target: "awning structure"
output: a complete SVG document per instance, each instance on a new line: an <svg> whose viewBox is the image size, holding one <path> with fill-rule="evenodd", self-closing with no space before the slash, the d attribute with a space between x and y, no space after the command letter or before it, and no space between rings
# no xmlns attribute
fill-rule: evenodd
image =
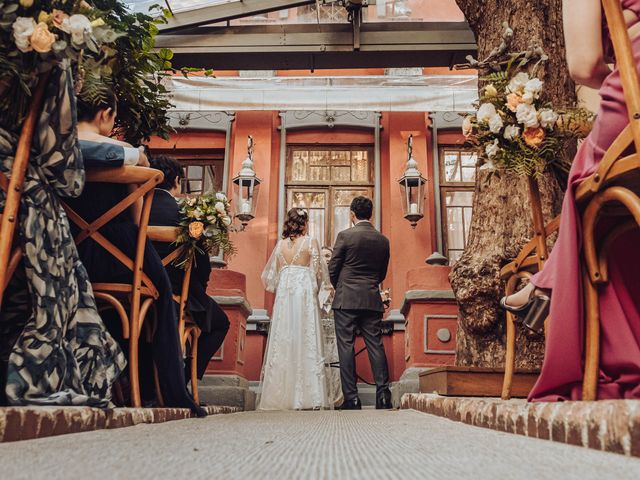
<svg viewBox="0 0 640 480"><path fill-rule="evenodd" d="M172 49L175 55L173 62L174 68L193 67L221 70L254 70L371 68L451 66L463 62L467 55L477 53L475 39L454 0L436 0L414 3L398 0L164 0L174 14L165 26L161 24L155 47ZM137 11L144 11L160 0L128 0Z"/></svg>
<svg viewBox="0 0 640 480"><path fill-rule="evenodd" d="M256 78L223 77L219 78L193 77L173 77L168 81L176 111L212 111L267 110L271 111L290 110L327 110L421 112L464 112L473 110L473 104L477 99L477 75L434 75L430 76L373 76L351 77L278 77Z"/></svg>

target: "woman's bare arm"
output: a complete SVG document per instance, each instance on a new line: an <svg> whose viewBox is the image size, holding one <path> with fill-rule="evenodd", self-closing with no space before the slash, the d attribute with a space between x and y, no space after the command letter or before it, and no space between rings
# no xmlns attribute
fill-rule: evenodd
<svg viewBox="0 0 640 480"><path fill-rule="evenodd" d="M601 84L611 71L605 61L602 42L602 17L600 0L563 0L563 22L567 61L571 77L579 84L594 88L600 88Z"/></svg>

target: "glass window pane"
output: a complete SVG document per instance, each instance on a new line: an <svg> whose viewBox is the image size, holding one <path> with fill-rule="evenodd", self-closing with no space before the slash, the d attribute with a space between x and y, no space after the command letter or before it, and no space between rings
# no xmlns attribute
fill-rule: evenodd
<svg viewBox="0 0 640 480"><path fill-rule="evenodd" d="M368 151L353 151L352 154L352 160L351 164L352 172L352 181L357 181L361 182L370 181L369 176L369 168Z"/></svg>
<svg viewBox="0 0 640 480"><path fill-rule="evenodd" d="M468 207L463 209L463 213L465 229L464 235L465 239L465 247L467 242L471 223L472 219L472 208Z"/></svg>
<svg viewBox="0 0 640 480"><path fill-rule="evenodd" d="M309 209L309 235L314 238L318 241L319 245L325 245L325 209Z"/></svg>
<svg viewBox="0 0 640 480"><path fill-rule="evenodd" d="M193 166L193 165L187 167L187 174L189 179L202 179L203 173L203 167L201 166Z"/></svg>
<svg viewBox="0 0 640 480"><path fill-rule="evenodd" d="M474 167L462 167L462 181L465 182L474 182L475 180L475 176L476 168Z"/></svg>
<svg viewBox="0 0 640 480"><path fill-rule="evenodd" d="M340 167L332 166L331 171L332 181L343 182L349 182L351 179L351 168L348 166L344 167Z"/></svg>
<svg viewBox="0 0 640 480"><path fill-rule="evenodd" d="M445 205L450 206L471 207L473 203L473 191L447 191L445 194Z"/></svg>
<svg viewBox="0 0 640 480"><path fill-rule="evenodd" d="M330 180L330 172L329 167L321 166L322 167L310 166L309 169L309 176L308 180L316 182L326 182Z"/></svg>
<svg viewBox="0 0 640 480"><path fill-rule="evenodd" d="M446 209L447 215L447 231L448 247L451 249L464 249L465 244L465 240L463 218L463 213L461 208L457 207L449 207Z"/></svg>
<svg viewBox="0 0 640 480"><path fill-rule="evenodd" d="M338 234L342 231L347 229L351 227L350 220L350 208L351 207L347 206L334 207L333 229L333 233L332 244L334 244Z"/></svg>
<svg viewBox="0 0 640 480"><path fill-rule="evenodd" d="M309 152L309 164L313 166L323 166L329 164L330 152L326 151L322 151L318 150L319 151L313 151Z"/></svg>
<svg viewBox="0 0 640 480"><path fill-rule="evenodd" d="M202 181L198 180L199 181L195 181L191 180L190 182L189 180L189 192L187 193L198 193L202 192Z"/></svg>
<svg viewBox="0 0 640 480"><path fill-rule="evenodd" d="M444 153L444 160L445 182L453 182L460 181L461 176L460 169L460 162L458 152L446 151Z"/></svg>
<svg viewBox="0 0 640 480"><path fill-rule="evenodd" d="M292 162L289 181L306 181L307 177L307 173L309 160L309 152L305 151L294 151L292 155Z"/></svg>
<svg viewBox="0 0 640 480"><path fill-rule="evenodd" d="M459 260L463 253L463 250L449 250L448 255L449 261L449 265L453 265Z"/></svg>
<svg viewBox="0 0 640 480"><path fill-rule="evenodd" d="M347 166L351 164L350 158L351 156L351 151L331 151L331 164L334 165Z"/></svg>

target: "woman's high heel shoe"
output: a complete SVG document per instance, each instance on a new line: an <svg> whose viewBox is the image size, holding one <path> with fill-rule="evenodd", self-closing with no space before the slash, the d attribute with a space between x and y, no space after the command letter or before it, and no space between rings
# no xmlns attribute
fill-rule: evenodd
<svg viewBox="0 0 640 480"><path fill-rule="evenodd" d="M506 303L507 297L502 297L500 301L500 305L503 310L513 313L520 321L517 323L521 323L526 327L534 332L539 333L543 329L545 321L548 315L550 307L550 296L543 294L536 294L534 289L530 295L526 303L518 307L511 306Z"/></svg>

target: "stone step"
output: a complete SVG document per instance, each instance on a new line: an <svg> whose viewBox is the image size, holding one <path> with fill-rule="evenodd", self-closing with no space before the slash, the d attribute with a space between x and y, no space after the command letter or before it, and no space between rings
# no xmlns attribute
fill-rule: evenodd
<svg viewBox="0 0 640 480"><path fill-rule="evenodd" d="M375 406L376 400L375 396L376 392L375 386L367 385L369 384L359 383L358 388L359 396L361 400L363 406ZM249 388L258 395L260 392L260 382L256 381L249 381ZM228 403L223 403L226 405Z"/></svg>

